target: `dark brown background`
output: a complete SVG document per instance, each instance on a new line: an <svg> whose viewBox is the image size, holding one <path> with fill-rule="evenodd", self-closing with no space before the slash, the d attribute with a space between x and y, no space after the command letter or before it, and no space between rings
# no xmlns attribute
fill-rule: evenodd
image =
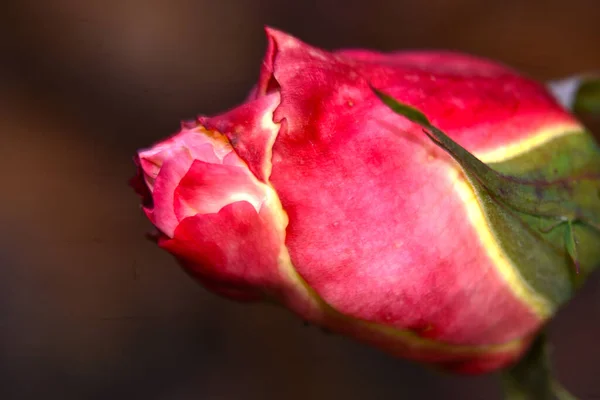
<svg viewBox="0 0 600 400"><path fill-rule="evenodd" d="M0 15L0 178L0 399L323 399L498 399L495 377L463 378L442 375L336 336L327 336L275 307L243 306L217 298L194 284L168 256L142 237L149 227L138 208L138 200L125 183L134 170L130 159L135 150L177 130L180 119L223 111L242 100L256 78L265 43L262 25L271 24L324 48L364 46L384 50L427 47L457 49L500 59L542 80L600 67L600 8L598 0L510 1L441 0L387 1L180 0L162 1L120 0L91 1L75 0L17 0L4 3ZM600 398L600 345L600 281L598 275L552 324L558 373L562 381L583 399Z"/></svg>

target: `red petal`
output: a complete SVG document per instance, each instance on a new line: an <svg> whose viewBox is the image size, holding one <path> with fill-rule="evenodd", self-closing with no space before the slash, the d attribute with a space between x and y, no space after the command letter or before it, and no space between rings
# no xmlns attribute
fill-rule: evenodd
<svg viewBox="0 0 600 400"><path fill-rule="evenodd" d="M175 190L174 203L175 215L179 221L199 213L204 214L215 213L228 204L239 201L248 201L258 213L266 195L259 187L248 170L238 166L205 163L199 160L195 160Z"/></svg>
<svg viewBox="0 0 600 400"><path fill-rule="evenodd" d="M271 152L272 144L279 130L279 126L273 122L273 112L279 103L279 94L275 92L244 104L220 116L208 118L204 117L199 118L199 123L209 129L218 131L227 137L239 157L247 163L249 168L257 178L266 183L271 171Z"/></svg>
<svg viewBox="0 0 600 400"><path fill-rule="evenodd" d="M232 293L237 298L248 296L253 298L257 291L268 292L280 286L280 280L278 266L278 257L281 246L281 239L268 219L258 214L250 203L242 201L227 205L216 214L200 214L184 219L177 228L172 239L164 238L158 244L178 257L192 274L199 276L202 282L209 282L210 290L217 289L221 294Z"/></svg>
<svg viewBox="0 0 600 400"><path fill-rule="evenodd" d="M207 131L204 127L193 125L195 126L183 126L180 132L149 148L139 152L138 161L140 177L132 182L139 187L144 183L152 194L152 202L144 202L144 210L151 222L167 236L171 236L178 222L175 210L174 192L181 180L187 173L195 160L216 165L225 164L235 166L244 166L243 162L235 154L231 146L225 137L217 133Z"/></svg>
<svg viewBox="0 0 600 400"><path fill-rule="evenodd" d="M311 47L280 32L269 31L276 51L271 69L281 88L281 104L275 113L275 120L282 124L273 149L273 170L271 179L289 216L287 243L294 265L311 287L337 310L360 319L418 331L421 335L450 343L472 344L501 343L526 335L538 327L540 321L508 288L495 268L468 219L463 202L448 175L455 164L433 147L420 131L391 112L374 98L364 77L401 100L419 107L464 146L475 149L530 135L532 126L552 120L569 118L538 85L512 75L502 79L483 77L468 78L450 73L431 73L419 69L347 62L338 56Z"/></svg>
<svg viewBox="0 0 600 400"><path fill-rule="evenodd" d="M337 50L334 54L357 61L361 63L404 68L407 70L419 70L430 73L437 74L449 74L471 78L475 76L490 77L516 76L519 74L509 67L487 59L466 54L447 51L408 51L385 53L360 49Z"/></svg>
<svg viewBox="0 0 600 400"><path fill-rule="evenodd" d="M448 52L414 52L385 54L362 50L345 50L333 54L310 46L280 31L268 29L269 47L263 63L260 81L263 85L271 79L282 85L281 78L286 80L287 96L314 97L313 87L323 85L329 88L349 104L363 100L361 93L368 96L367 88L354 88L365 84L359 82L368 79L370 83L392 95L402 102L418 107L438 126L471 152L482 152L523 139L542 129L558 125L578 125L572 116L561 107L542 85L519 75L508 67L480 58ZM281 61L281 52L294 59L297 64ZM344 70L348 76L339 73L341 80L335 80L334 75ZM338 109L328 111L334 115Z"/></svg>
<svg viewBox="0 0 600 400"><path fill-rule="evenodd" d="M280 32L269 27L265 27L268 42L266 52L261 67L258 83L249 96L257 98L279 90L279 85L276 81L273 76L274 58L277 51L275 36L280 34ZM280 42L284 40L288 36L281 32Z"/></svg>

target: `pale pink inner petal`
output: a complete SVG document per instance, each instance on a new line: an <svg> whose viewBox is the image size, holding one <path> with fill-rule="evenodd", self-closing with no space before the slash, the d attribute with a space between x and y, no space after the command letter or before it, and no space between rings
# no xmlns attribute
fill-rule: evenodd
<svg viewBox="0 0 600 400"><path fill-rule="evenodd" d="M148 158L144 158L140 157L140 167L142 167L144 180L151 193L154 187L155 181L160 171L161 166L152 161L152 159Z"/></svg>
<svg viewBox="0 0 600 400"><path fill-rule="evenodd" d="M223 182L228 182L230 172L234 175L231 182L243 182L242 187L249 184L249 177L239 178L244 174L245 164L237 156L226 138L217 133L207 130L201 126L190 129L184 129L179 133L152 147L139 152L140 166L144 174L144 181L152 193L154 207L144 209L149 219L165 234L171 237L179 221L175 209L177 208L182 216L201 212L216 212L225 205L232 202L246 200L256 207L260 207L262 200L258 200L250 194L252 190L247 191L227 184L226 189L220 187ZM196 183L192 174L186 181L187 187L197 189L197 194L193 200L176 200L175 192L181 181L195 161L205 166L220 166L224 163L233 167L227 173L216 167L217 178L203 178L202 182ZM206 189L206 185L210 185L210 189Z"/></svg>
<svg viewBox="0 0 600 400"><path fill-rule="evenodd" d="M202 128L182 132L179 136L178 143L180 146L188 148L193 158L211 163L220 164L224 156L232 152L231 146L223 140L215 139L208 137L206 133L201 130Z"/></svg>

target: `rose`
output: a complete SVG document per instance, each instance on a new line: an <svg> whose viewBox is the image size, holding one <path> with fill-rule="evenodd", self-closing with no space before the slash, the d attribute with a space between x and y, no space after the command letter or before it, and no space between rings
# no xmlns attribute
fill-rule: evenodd
<svg viewBox="0 0 600 400"><path fill-rule="evenodd" d="M515 208L473 175L471 170L443 146L438 147L410 120L394 113L372 92L371 85L418 109L459 144L501 173L525 179L563 179L584 170L599 150L577 120L557 104L544 87L497 63L470 56L446 52L414 52L383 54L364 50L328 52L310 46L284 33L267 28L269 45L257 86L244 104L216 117L200 117L172 137L138 153L139 176L132 182L144 199L144 211L157 229L158 245L175 255L186 270L212 291L237 300L269 300L283 305L308 321L377 346L395 354L461 372L480 373L503 367L517 359L549 318L598 263L600 250L588 244L598 239L597 230L569 220L569 230L549 224L554 220ZM576 276L571 258L582 268Z"/></svg>

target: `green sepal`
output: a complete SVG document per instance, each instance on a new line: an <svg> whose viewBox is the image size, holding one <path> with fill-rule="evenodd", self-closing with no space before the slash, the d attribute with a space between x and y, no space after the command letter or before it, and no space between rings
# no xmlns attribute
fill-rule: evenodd
<svg viewBox="0 0 600 400"><path fill-rule="evenodd" d="M398 102L393 98L379 91L374 89L379 98L395 112L420 125L425 128L424 132L432 141L445 150L467 171L472 173L483 186L494 196L516 210L531 215L551 218L560 221L579 221L600 230L600 161L593 167L591 173L582 176L550 182L527 180L501 174L482 162L436 127L432 125L425 115L416 109Z"/></svg>
<svg viewBox="0 0 600 400"><path fill-rule="evenodd" d="M565 242L567 251L573 262L576 268L577 273L579 273L580 265L577 248L577 243L573 227L573 223L571 221L567 221L567 228L565 231Z"/></svg>

